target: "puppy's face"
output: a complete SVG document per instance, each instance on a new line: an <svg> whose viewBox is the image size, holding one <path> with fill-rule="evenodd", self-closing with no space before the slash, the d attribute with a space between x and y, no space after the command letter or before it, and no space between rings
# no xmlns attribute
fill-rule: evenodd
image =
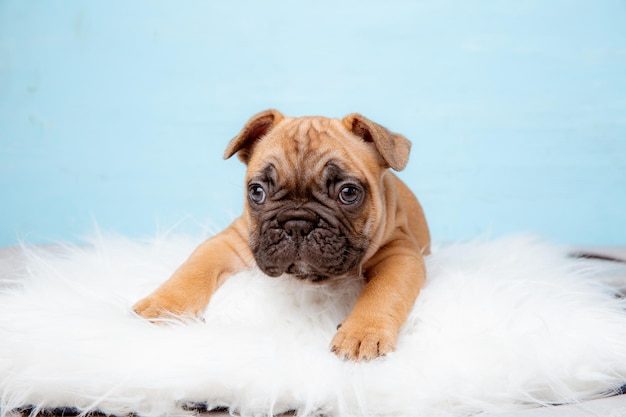
<svg viewBox="0 0 626 417"><path fill-rule="evenodd" d="M386 163L374 146L348 130L340 120L317 117L285 118L280 114L279 124L274 116L271 127L251 127L239 134L250 135L255 139L241 142L235 150L248 166L246 178L247 198L244 213L248 223L250 247L259 268L269 276L278 276L285 273L313 282L323 282L330 278L343 276L359 267L368 252L373 235L382 219L383 204L380 189L381 177L386 171Z"/></svg>
<svg viewBox="0 0 626 417"><path fill-rule="evenodd" d="M287 120L267 135L252 152L247 175L247 201L250 230L250 245L258 266L268 275L277 276L286 273L315 282L346 274L359 265L369 245L372 214L374 209L371 178L349 158L350 148L357 150L359 146L347 146L340 130L328 120L308 118L301 120Z"/></svg>

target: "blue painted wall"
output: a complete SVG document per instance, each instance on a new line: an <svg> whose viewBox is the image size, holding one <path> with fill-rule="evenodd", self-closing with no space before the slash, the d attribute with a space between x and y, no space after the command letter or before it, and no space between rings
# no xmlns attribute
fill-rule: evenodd
<svg viewBox="0 0 626 417"><path fill-rule="evenodd" d="M558 242L595 245L626 245L626 3L622 0L590 1L362 1L74 1L1 0L0 5L0 245L13 245L21 238L28 242L75 241L92 232L94 225L132 237L149 237L178 224L182 231L220 229L239 213L243 198L243 166L237 160L221 161L222 150L250 115L272 106L289 115L317 114L340 117L355 110L410 138L414 144L410 166L401 173L424 204L435 240L447 241L530 231Z"/></svg>

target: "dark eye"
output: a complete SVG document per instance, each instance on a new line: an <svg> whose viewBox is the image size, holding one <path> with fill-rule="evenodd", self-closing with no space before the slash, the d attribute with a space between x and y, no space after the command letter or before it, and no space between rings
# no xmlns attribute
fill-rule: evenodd
<svg viewBox="0 0 626 417"><path fill-rule="evenodd" d="M262 186L261 186L257 184L254 184L249 186L248 195L250 201L255 204L259 205L264 203L266 198L266 193Z"/></svg>
<svg viewBox="0 0 626 417"><path fill-rule="evenodd" d="M343 204L350 205L356 203L359 199L360 195L360 191L357 187L350 185L342 187L339 193L339 199Z"/></svg>

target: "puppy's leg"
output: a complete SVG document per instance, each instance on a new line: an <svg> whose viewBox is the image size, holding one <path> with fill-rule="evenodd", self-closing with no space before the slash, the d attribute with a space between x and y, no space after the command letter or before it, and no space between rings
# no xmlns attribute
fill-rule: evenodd
<svg viewBox="0 0 626 417"><path fill-rule="evenodd" d="M135 304L132 309L139 315L145 318L152 319L169 315L196 316L202 313L216 289L231 275L248 267L248 261L253 258L249 252L244 221L240 218L223 231L201 244L167 281L149 295Z"/></svg>
<svg viewBox="0 0 626 417"><path fill-rule="evenodd" d="M399 330L404 323L425 281L425 267L423 259L415 243L409 240L397 240L390 243L380 250L368 263L366 274L368 281L349 315L341 325L331 343L331 350L341 358L355 361L370 360L394 350Z"/></svg>

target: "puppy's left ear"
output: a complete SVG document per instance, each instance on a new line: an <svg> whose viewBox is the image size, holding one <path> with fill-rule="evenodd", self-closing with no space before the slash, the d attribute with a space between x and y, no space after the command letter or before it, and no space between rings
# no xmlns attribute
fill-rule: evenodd
<svg viewBox="0 0 626 417"><path fill-rule="evenodd" d="M238 135L229 142L224 154L224 159L228 159L236 153L241 161L247 164L255 144L260 139L272 130L284 117L281 113L274 109L270 109L257 114L250 118Z"/></svg>
<svg viewBox="0 0 626 417"><path fill-rule="evenodd" d="M394 170L399 171L403 169L407 164L411 147L411 142L402 135L393 132L357 113L353 113L345 117L342 121L345 128L349 131L362 139L366 142L373 143L376 149L386 164Z"/></svg>

